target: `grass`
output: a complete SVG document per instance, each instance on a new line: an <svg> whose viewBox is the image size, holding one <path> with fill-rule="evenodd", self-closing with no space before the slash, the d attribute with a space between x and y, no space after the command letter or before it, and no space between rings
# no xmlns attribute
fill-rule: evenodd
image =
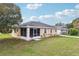
<svg viewBox="0 0 79 59"><path fill-rule="evenodd" d="M0 39L12 38L11 34L0 34Z"/></svg>
<svg viewBox="0 0 79 59"><path fill-rule="evenodd" d="M36 55L43 56L74 56L72 55L77 56L79 56L79 39L70 38L64 37L48 37L50 38L45 38L40 41L30 41L28 42L20 39L12 38L7 38L5 41L4 39L0 40L0 55L4 55L7 56L5 55L12 56L10 55L15 56L13 55L17 56L15 55L22 56L38 56Z"/></svg>

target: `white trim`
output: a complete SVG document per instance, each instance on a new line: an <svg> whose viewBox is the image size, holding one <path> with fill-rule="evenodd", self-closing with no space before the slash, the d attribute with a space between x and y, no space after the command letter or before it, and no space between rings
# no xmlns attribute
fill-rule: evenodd
<svg viewBox="0 0 79 59"><path fill-rule="evenodd" d="M30 36L30 28L27 28L27 34L26 32L27 38L28 40Z"/></svg>
<svg viewBox="0 0 79 59"><path fill-rule="evenodd" d="M52 27L47 27L35 26L21 26L19 27L26 28L24 27L33 28L54 28Z"/></svg>

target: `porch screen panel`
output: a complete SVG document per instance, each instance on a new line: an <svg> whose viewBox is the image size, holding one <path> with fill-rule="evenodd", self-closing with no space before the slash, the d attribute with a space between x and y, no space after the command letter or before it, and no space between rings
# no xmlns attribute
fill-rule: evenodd
<svg viewBox="0 0 79 59"><path fill-rule="evenodd" d="M30 37L33 37L40 36L40 28L30 28Z"/></svg>
<svg viewBox="0 0 79 59"><path fill-rule="evenodd" d="M30 28L30 37L33 37L33 28Z"/></svg>
<svg viewBox="0 0 79 59"><path fill-rule="evenodd" d="M25 36L26 38L27 34L27 29L25 28L21 28L21 36Z"/></svg>

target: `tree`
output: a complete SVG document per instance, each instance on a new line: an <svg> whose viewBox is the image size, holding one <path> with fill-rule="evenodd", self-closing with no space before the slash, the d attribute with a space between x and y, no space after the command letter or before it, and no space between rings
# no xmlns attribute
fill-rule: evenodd
<svg viewBox="0 0 79 59"><path fill-rule="evenodd" d="M76 28L77 28L77 25L79 28L79 18L77 18L73 20L72 23L73 27Z"/></svg>
<svg viewBox="0 0 79 59"><path fill-rule="evenodd" d="M68 28L79 28L79 18L77 18L73 20L72 23L68 24L67 25Z"/></svg>
<svg viewBox="0 0 79 59"><path fill-rule="evenodd" d="M20 8L16 5L12 3L1 3L0 6L0 32L5 32L3 33L8 32L11 30L12 26L16 24L17 25L19 25L22 21L21 17Z"/></svg>
<svg viewBox="0 0 79 59"><path fill-rule="evenodd" d="M68 32L70 35L78 35L79 33L78 29L72 28L70 28Z"/></svg>
<svg viewBox="0 0 79 59"><path fill-rule="evenodd" d="M73 24L71 22L70 24L66 24L67 28L70 29L68 28L73 28Z"/></svg>

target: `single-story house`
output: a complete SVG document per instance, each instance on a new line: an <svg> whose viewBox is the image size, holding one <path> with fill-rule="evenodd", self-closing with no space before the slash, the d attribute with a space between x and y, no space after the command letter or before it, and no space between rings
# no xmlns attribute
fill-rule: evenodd
<svg viewBox="0 0 79 59"><path fill-rule="evenodd" d="M56 34L59 35L63 35L68 34L68 28L64 25L62 26L55 26L56 30Z"/></svg>
<svg viewBox="0 0 79 59"><path fill-rule="evenodd" d="M19 26L17 27L19 28L13 29L12 34L12 36L24 39L28 41L33 40L40 40L37 38L40 38L52 36L56 34L56 31L54 26L50 26L50 25L39 22L35 21L29 21L31 22L24 23Z"/></svg>

